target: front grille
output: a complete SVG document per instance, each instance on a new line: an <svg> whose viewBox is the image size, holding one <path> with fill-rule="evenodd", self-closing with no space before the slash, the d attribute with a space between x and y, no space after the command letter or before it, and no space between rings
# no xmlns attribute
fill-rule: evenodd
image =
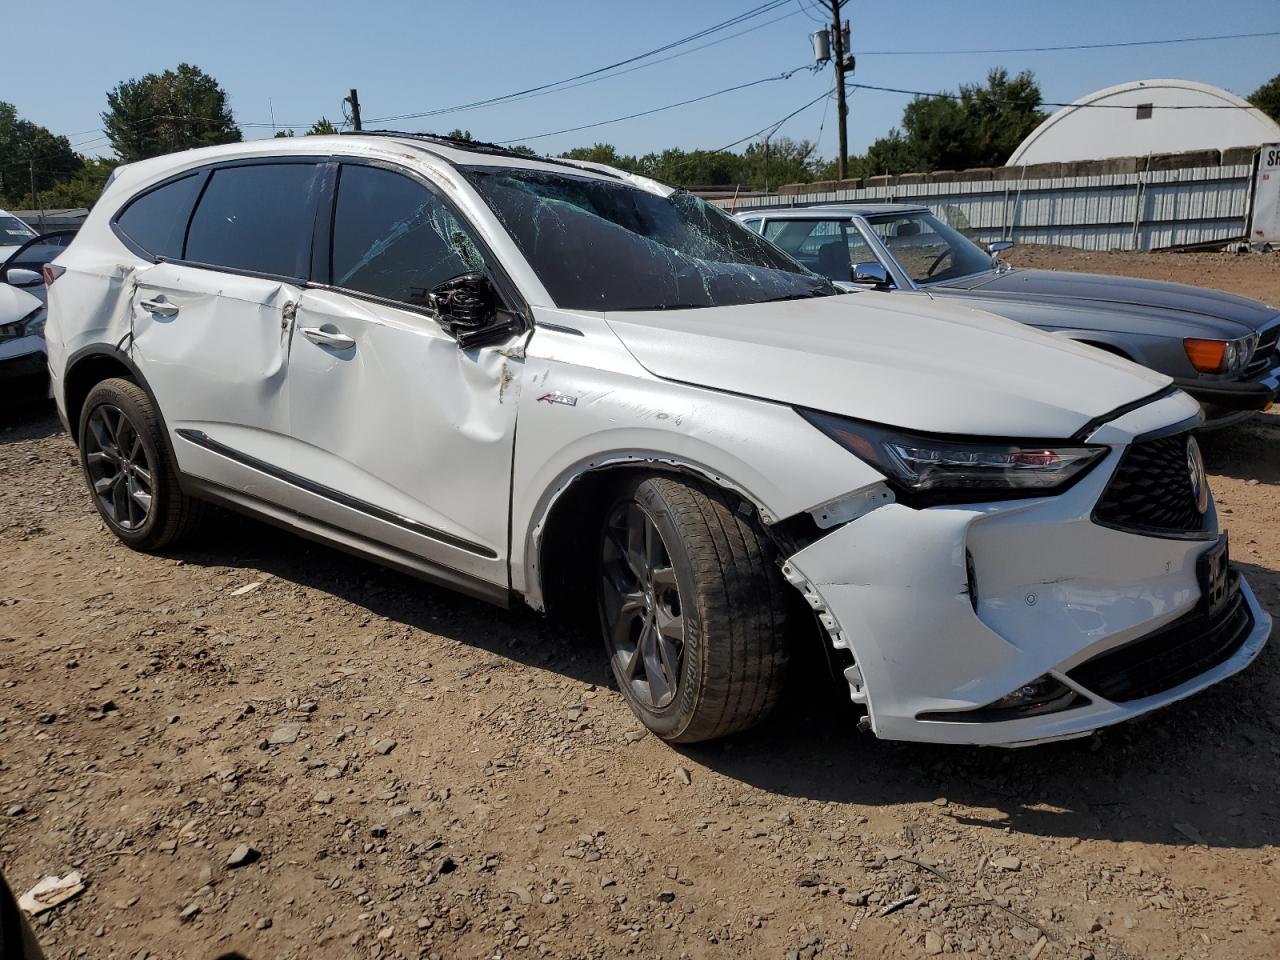
<svg viewBox="0 0 1280 960"><path fill-rule="evenodd" d="M1108 651L1085 662L1068 672L1068 677L1086 689L1112 702L1127 702L1162 693L1190 680L1225 661L1240 649L1253 628L1254 620L1236 579L1233 585L1234 593L1224 609L1211 619L1202 607L1155 632L1114 650Z"/></svg>
<svg viewBox="0 0 1280 960"><path fill-rule="evenodd" d="M1274 366L1280 363L1280 323L1276 323L1268 329L1261 331L1260 339L1250 362L1243 373L1243 379L1255 379L1264 375Z"/></svg>
<svg viewBox="0 0 1280 960"><path fill-rule="evenodd" d="M1199 511L1188 464L1187 445L1191 434L1181 433L1172 436L1135 441L1124 453L1108 486L1100 498L1093 512L1094 521L1103 525L1139 533L1160 535L1197 533L1204 530L1206 518Z"/></svg>

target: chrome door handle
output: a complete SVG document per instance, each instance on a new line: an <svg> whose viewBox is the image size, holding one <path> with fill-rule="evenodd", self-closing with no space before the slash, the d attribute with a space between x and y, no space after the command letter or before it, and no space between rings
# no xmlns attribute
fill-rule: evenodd
<svg viewBox="0 0 1280 960"><path fill-rule="evenodd" d="M352 349L355 345L356 341L351 337L336 331L331 331L318 327L303 327L299 330L307 339L318 345L330 347L339 350Z"/></svg>
<svg viewBox="0 0 1280 960"><path fill-rule="evenodd" d="M141 307L154 315L162 317L175 317L179 312L179 307L167 301L162 295L150 300L143 300L139 303Z"/></svg>

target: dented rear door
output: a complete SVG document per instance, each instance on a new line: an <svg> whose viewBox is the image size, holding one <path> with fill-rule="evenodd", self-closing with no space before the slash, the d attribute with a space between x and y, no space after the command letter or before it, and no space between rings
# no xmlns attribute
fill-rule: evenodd
<svg viewBox="0 0 1280 960"><path fill-rule="evenodd" d="M289 439L288 358L292 317L311 268L312 241L321 187L321 165L313 158L264 159L222 164L209 170L182 236L180 256L137 270L131 300L133 353L164 414L181 471L253 498L271 500L276 486L269 476L287 465L292 444Z"/></svg>
<svg viewBox="0 0 1280 960"><path fill-rule="evenodd" d="M283 435L288 432L289 412L286 391L288 337L286 320L301 294L301 287L284 281L233 275L164 261L137 271L132 299L133 357L143 371L165 416L181 471L254 494L257 490L257 475L240 461L213 451L214 443L262 460L277 462L284 458Z"/></svg>

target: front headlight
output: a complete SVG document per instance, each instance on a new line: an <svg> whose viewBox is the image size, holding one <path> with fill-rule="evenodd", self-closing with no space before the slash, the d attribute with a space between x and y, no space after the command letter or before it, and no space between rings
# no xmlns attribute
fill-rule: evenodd
<svg viewBox="0 0 1280 960"><path fill-rule="evenodd" d="M0 325L0 341L31 335L43 335L46 313L44 305L42 305L20 320Z"/></svg>
<svg viewBox="0 0 1280 960"><path fill-rule="evenodd" d="M1237 376L1244 371L1250 361L1259 341L1258 333L1232 340L1184 339L1184 348L1193 367L1200 373L1221 374Z"/></svg>
<svg viewBox="0 0 1280 960"><path fill-rule="evenodd" d="M1105 456L1109 447L1060 441L988 440L919 434L801 408L798 413L836 442L886 475L907 504L918 506L1039 496L1059 492L1076 482Z"/></svg>
<svg viewBox="0 0 1280 960"><path fill-rule="evenodd" d="M47 314L46 308L42 305L21 321L24 336L43 335Z"/></svg>

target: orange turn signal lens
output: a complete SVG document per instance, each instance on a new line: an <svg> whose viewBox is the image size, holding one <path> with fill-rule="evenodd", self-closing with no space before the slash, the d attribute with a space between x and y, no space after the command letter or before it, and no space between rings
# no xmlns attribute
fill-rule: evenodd
<svg viewBox="0 0 1280 960"><path fill-rule="evenodd" d="M1218 340L1184 339L1184 348L1191 363L1196 370L1203 373L1218 373L1223 372L1225 365L1227 342Z"/></svg>

